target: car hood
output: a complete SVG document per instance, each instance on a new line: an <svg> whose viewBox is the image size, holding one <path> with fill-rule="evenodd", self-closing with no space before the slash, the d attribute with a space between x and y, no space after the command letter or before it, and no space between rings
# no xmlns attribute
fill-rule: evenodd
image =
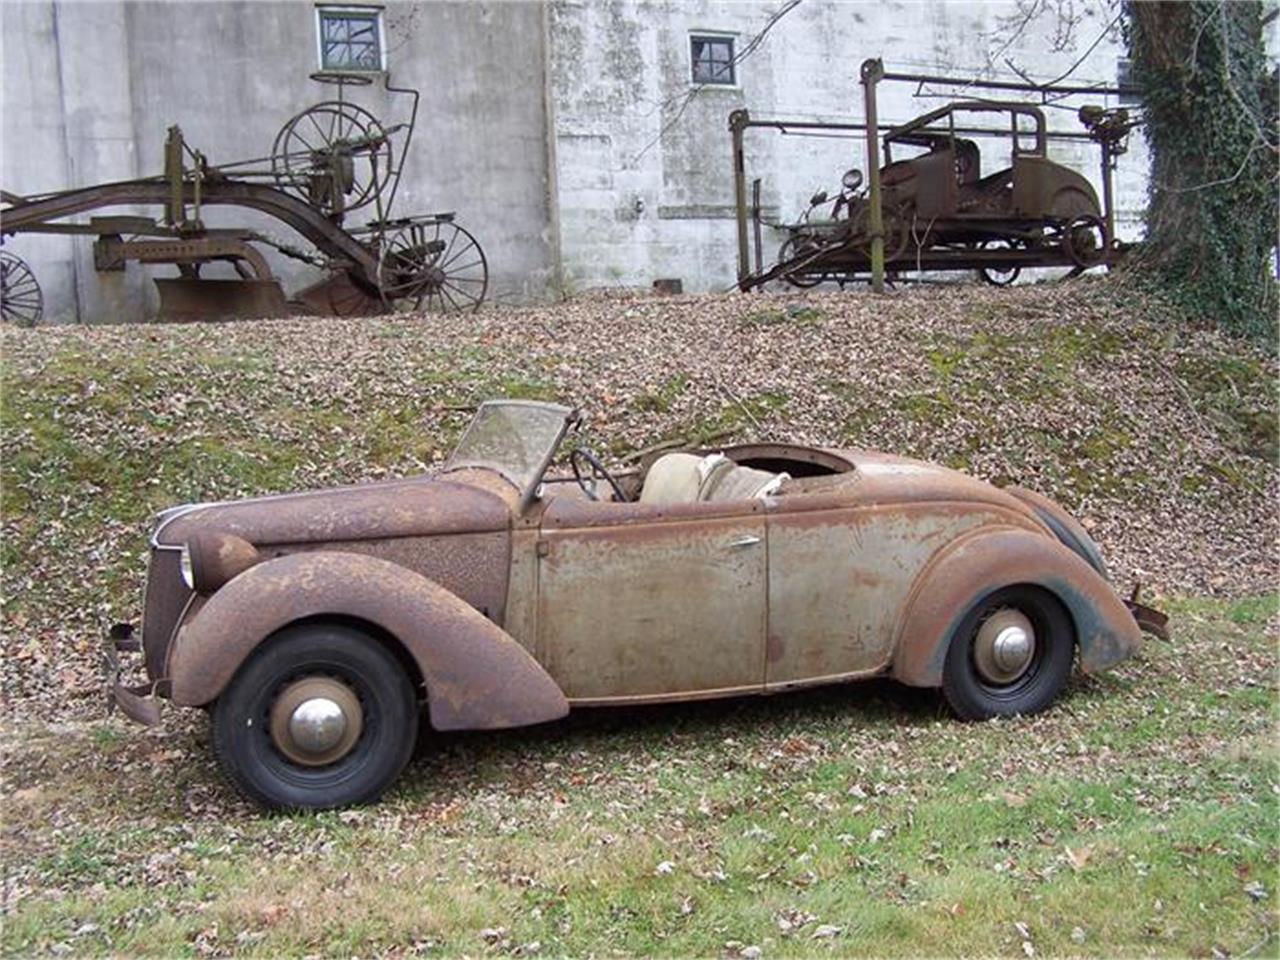
<svg viewBox="0 0 1280 960"><path fill-rule="evenodd" d="M274 495L236 501L190 505L165 512L153 538L158 545L181 545L196 531L215 531L235 535L255 544L316 543L506 530L510 524L510 511L504 500L494 493L463 483L426 476L409 479L363 484L316 491Z"/></svg>

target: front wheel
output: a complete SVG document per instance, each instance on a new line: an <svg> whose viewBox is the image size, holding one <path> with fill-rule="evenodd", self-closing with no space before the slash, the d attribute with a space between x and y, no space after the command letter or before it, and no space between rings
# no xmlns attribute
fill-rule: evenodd
<svg viewBox="0 0 1280 960"><path fill-rule="evenodd" d="M950 706L961 719L975 720L1039 712L1049 706L1065 685L1072 667L1074 651L1074 629L1069 615L1058 599L1041 588L1023 585L999 589L978 602L966 615L951 638L943 671L943 692Z"/></svg>
<svg viewBox="0 0 1280 960"><path fill-rule="evenodd" d="M213 707L213 747L227 775L247 797L269 808L318 810L364 803L377 799L397 777L413 752L419 718L414 688L396 657L375 639L346 625L321 623L286 628L257 649L242 666Z"/></svg>

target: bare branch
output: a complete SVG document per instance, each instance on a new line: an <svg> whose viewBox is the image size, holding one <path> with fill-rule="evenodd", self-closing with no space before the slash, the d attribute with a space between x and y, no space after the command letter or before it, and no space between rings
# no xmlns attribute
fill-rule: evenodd
<svg viewBox="0 0 1280 960"><path fill-rule="evenodd" d="M674 116L664 122L658 132L632 159L632 164L636 163L651 149L660 142L662 138L681 118L691 102L705 89L715 84L699 83L690 83L689 89L662 102L661 106L665 108L678 99L682 100ZM756 51L761 45L769 33L783 18L800 4L803 0L786 0L782 7L773 13L760 31L753 36L742 49L730 62L729 66L735 67Z"/></svg>

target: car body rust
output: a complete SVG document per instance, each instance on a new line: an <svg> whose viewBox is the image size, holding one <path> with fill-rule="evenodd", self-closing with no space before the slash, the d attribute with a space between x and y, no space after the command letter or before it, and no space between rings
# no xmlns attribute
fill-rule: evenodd
<svg viewBox="0 0 1280 960"><path fill-rule="evenodd" d="M433 476L191 507L166 516L154 535L141 637L152 693L184 706L215 702L257 648L288 626L318 619L354 624L397 652L438 729L496 729L554 720L574 706L658 702L774 692L882 675L921 687L940 685L945 655L965 611L1002 588L1026 583L1049 592L1069 611L1084 671L1103 670L1140 649L1139 622L1108 585L1085 532L1054 503L1023 491L1005 491L944 467L876 452L765 442L691 454L724 456L739 468L782 477L767 495L715 502L648 502L643 493L654 456L617 480L630 499L591 500L570 477L538 472L527 490L495 470L463 465ZM193 587L181 580L184 563L196 569Z"/></svg>

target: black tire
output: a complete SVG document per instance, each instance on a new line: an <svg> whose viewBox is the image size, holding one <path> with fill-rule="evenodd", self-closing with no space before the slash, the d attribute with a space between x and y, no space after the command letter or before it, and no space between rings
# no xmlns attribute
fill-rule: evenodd
<svg viewBox="0 0 1280 960"><path fill-rule="evenodd" d="M375 639L352 627L331 623L315 623L286 628L254 650L213 706L212 718L214 751L229 778L246 797L270 809L317 810L367 803L375 800L392 784L409 760L417 737L419 713L413 685L395 656ZM343 756L325 765L304 765L289 758L276 744L270 730L272 706L288 685L308 677L330 678L346 685L359 701L361 721L359 737Z"/></svg>
<svg viewBox="0 0 1280 960"><path fill-rule="evenodd" d="M1003 287L1011 285L1020 277L1021 267L1017 266L1000 268L983 266L977 269L979 278L988 284L995 287ZM985 249L994 244L1001 245L1009 249L1017 249L1012 241L1001 238L983 241L978 244L978 249Z"/></svg>
<svg viewBox="0 0 1280 960"><path fill-rule="evenodd" d="M943 690L946 700L958 716L967 720L980 720L994 717L1033 714L1048 707L1064 687L1072 669L1075 643L1074 628L1070 616L1059 600L1046 590L1031 585L1017 585L997 590L975 604L961 622L950 640L943 672ZM1001 610L1012 610L1022 614L1033 625L1036 643L1030 662L1018 677L1006 683L996 683L983 676L975 661L975 647L981 628L989 617Z"/></svg>

